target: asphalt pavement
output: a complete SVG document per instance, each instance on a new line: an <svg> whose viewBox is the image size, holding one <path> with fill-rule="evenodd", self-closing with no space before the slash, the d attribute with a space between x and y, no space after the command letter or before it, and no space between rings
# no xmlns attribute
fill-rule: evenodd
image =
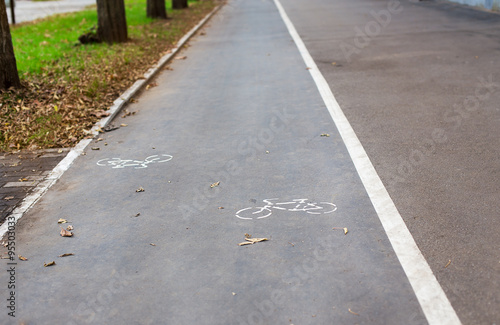
<svg viewBox="0 0 500 325"><path fill-rule="evenodd" d="M62 0L40 1L19 0L15 0L15 13L16 23L26 22L60 13L72 12L82 10L88 6L95 5L95 0ZM7 8L9 22L12 23L10 8Z"/></svg>
<svg viewBox="0 0 500 325"><path fill-rule="evenodd" d="M252 324L427 324L429 318L422 308L428 304L402 264L405 260L393 250L394 238L389 238L354 161L347 141L341 137L312 74L273 1L232 0L218 13L182 54L127 110L135 114L119 116L114 123L123 127L100 135L15 227L15 252L28 260L5 261L0 280L4 299L15 298L15 320L7 307L0 315L1 324ZM470 94L475 95L478 72L494 75L497 16L456 7L451 15L446 4L430 2L389 7L386 1L283 1L283 6L330 85L411 232L463 323L494 324L498 319L498 251L495 212L499 192L494 177L498 146L486 140L498 141L498 94L479 91L482 109L455 129L446 129L439 115ZM388 9L391 21L360 50L354 34L372 20L370 10ZM413 151L429 133L436 145L407 175L399 164L398 155L416 160ZM452 50L436 48L449 43L463 51L462 62ZM73 226L73 237L61 237L61 227ZM459 166L461 177L476 176L477 187L456 175ZM482 44L486 48L469 59L467 55ZM458 323L443 316L438 324ZM399 183L390 178L400 168ZM14 273L15 294L8 287ZM255 238L267 240L239 246ZM453 95L441 90L444 82ZM345 51L357 47L349 57Z"/></svg>

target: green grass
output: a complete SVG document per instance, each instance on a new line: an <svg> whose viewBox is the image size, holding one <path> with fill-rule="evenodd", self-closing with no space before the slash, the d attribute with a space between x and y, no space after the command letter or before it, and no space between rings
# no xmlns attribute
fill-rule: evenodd
<svg viewBox="0 0 500 325"><path fill-rule="evenodd" d="M82 58L86 58L85 53L91 51L98 59L113 54L113 47L105 44L98 44L79 46L78 37L97 25L97 13L95 8L87 10L68 14L61 14L46 18L34 24L29 23L11 27L11 31L18 69L20 74L31 73L40 73L48 65L52 64L62 58L69 59L69 64L73 65ZM141 37L141 26L154 21L146 17L144 0L125 0L127 21L129 37L133 39ZM171 1L167 1L168 14L171 14Z"/></svg>

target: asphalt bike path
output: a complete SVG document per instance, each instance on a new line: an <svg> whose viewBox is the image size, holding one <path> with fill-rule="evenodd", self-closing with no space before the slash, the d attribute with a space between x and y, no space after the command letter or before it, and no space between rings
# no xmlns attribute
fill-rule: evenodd
<svg viewBox="0 0 500 325"><path fill-rule="evenodd" d="M122 128L101 135L34 207L16 225L16 252L29 260L15 264L15 284L16 318L9 317L7 308L0 314L1 324L16 324L21 321L31 324L419 324L427 323L417 298L384 230L340 136L310 74L273 1L240 1L229 2L210 22L204 33L200 34L172 65L127 110L132 113L113 122ZM9 272L2 272L0 279L4 299L8 299ZM58 233L69 224L73 227L74 237L63 237ZM269 240L239 247L252 238L265 238ZM58 224L58 219L66 219L68 223Z"/></svg>

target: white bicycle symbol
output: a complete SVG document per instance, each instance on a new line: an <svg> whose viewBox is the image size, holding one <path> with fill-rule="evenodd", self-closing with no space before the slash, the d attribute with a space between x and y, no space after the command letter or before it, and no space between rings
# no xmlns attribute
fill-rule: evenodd
<svg viewBox="0 0 500 325"><path fill-rule="evenodd" d="M102 166L114 166L111 168L118 168L133 167L136 169L147 168L149 164L156 163L160 163L169 161L174 157L166 154L161 155L153 155L146 158L143 161L139 160L126 160L119 158L108 158L102 159L97 162L97 165Z"/></svg>
<svg viewBox="0 0 500 325"><path fill-rule="evenodd" d="M294 199L289 202L270 202L280 199L274 198L272 199L266 199L262 201L267 204L262 207L250 207L242 209L236 212L236 217L246 220L252 220L261 219L269 217L272 213L271 209L284 210L292 212L306 212L310 214L322 214L331 213L337 210L337 206L335 204L327 202L308 202L308 199Z"/></svg>

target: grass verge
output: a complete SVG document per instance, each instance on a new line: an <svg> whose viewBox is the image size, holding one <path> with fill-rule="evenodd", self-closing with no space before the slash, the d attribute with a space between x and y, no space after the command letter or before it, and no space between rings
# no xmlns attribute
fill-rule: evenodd
<svg viewBox="0 0 500 325"><path fill-rule="evenodd" d="M115 99L138 79L188 31L216 6L216 0L200 0L190 2L190 9L178 10L168 10L169 20L153 20L146 17L145 0L125 0L127 21L130 40L126 43L110 45L102 44L78 45L77 38L97 24L97 14L95 8L75 13L59 15L14 27L11 30L18 67L23 87L0 92L0 151L7 151L60 147L70 147L86 136L95 122L102 117ZM166 7L171 8L169 0Z"/></svg>

